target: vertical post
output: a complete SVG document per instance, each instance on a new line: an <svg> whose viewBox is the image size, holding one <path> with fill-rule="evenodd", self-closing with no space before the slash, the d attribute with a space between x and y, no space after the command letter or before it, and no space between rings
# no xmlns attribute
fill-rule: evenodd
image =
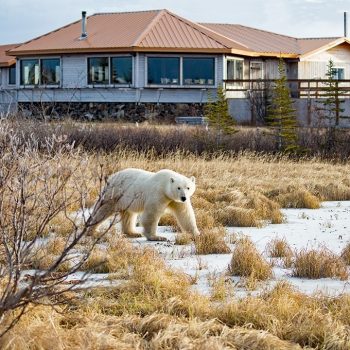
<svg viewBox="0 0 350 350"><path fill-rule="evenodd" d="M335 83L335 89L336 87L335 94L335 101L336 105L335 109L336 115L336 126L340 125L339 124L340 114L339 91L339 83L337 80Z"/></svg>
<svg viewBox="0 0 350 350"><path fill-rule="evenodd" d="M311 87L310 80L308 80L307 87L307 125L310 126L312 121L311 109L312 103L310 93L311 95Z"/></svg>

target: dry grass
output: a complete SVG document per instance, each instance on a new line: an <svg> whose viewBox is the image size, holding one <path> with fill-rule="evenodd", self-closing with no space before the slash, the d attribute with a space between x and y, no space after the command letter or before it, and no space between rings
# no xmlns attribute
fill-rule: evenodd
<svg viewBox="0 0 350 350"><path fill-rule="evenodd" d="M190 244L193 240L192 235L191 235L187 233L178 233L176 236L175 240L175 244L178 245L186 245Z"/></svg>
<svg viewBox="0 0 350 350"><path fill-rule="evenodd" d="M290 247L285 238L279 239L280 238L276 238L274 239L273 239L267 244L266 249L267 252L270 257L275 258L281 258L286 257L292 255L292 251Z"/></svg>
<svg viewBox="0 0 350 350"><path fill-rule="evenodd" d="M315 279L324 278L339 278L345 281L348 277L348 273L347 268L345 264L342 259L324 247L317 250L315 249L304 249L300 251L295 254L295 260L293 266L293 276L303 278Z"/></svg>
<svg viewBox="0 0 350 350"><path fill-rule="evenodd" d="M301 208L316 209L320 208L320 199L305 189L299 188L293 188L293 186L289 188L283 190L286 192L280 194L274 199L284 208Z"/></svg>
<svg viewBox="0 0 350 350"><path fill-rule="evenodd" d="M249 284L251 284L253 280L260 281L266 280L272 276L272 268L270 264L263 258L254 245L252 241L248 238L244 237L244 238L238 240L234 249L229 269L231 275L239 276L247 278L250 278Z"/></svg>
<svg viewBox="0 0 350 350"><path fill-rule="evenodd" d="M231 252L230 248L227 245L224 239L226 232L225 228L222 227L209 230L203 230L200 236L196 237L195 240L196 254L200 255L203 254L227 254Z"/></svg>
<svg viewBox="0 0 350 350"><path fill-rule="evenodd" d="M96 290L76 293L70 303L59 313L50 308L39 307L27 314L17 326L0 341L0 349L53 349L171 349L175 348L200 349L299 349L304 346L308 348L346 350L350 348L350 298L347 294L334 299L318 296L308 297L293 290L290 286L278 284L273 290L258 297L232 298L228 301L224 277L213 283L212 299L196 294L192 288L193 279L183 273L168 268L162 258L151 249L133 248L127 239L108 236L108 250L95 250L85 266L87 270L110 272L113 278L125 278L125 285L107 290ZM72 157L67 157L64 152L60 156L61 171L56 158L47 160L42 154L42 161L56 177L67 168L76 170L65 188L65 194L73 196L70 210L74 210L76 196L74 186L87 190L86 204L91 205L99 192L100 169L104 175L130 166L153 171L169 168L189 176L194 175L197 179L197 190L192 200L200 229L204 233L200 241L196 242L198 253L229 253L223 237L223 224L238 226L262 225L267 222L278 223L283 221L281 206L316 207L319 200L350 200L350 163L332 163L316 159L295 161L278 156L265 156L238 152L233 156L220 154L198 156L177 152L159 156L152 152L144 153L121 147L108 154L79 151ZM271 267L257 251L252 242L237 239L230 266L230 274L243 276L252 289L255 281L268 279L272 276ZM305 254L301 251L294 265L294 273L323 277L331 276L347 278L345 264L332 254ZM61 213L51 221L52 231L62 238L41 250L32 262L33 267L44 268L62 248L64 239L72 230L72 223ZM31 166L31 156L21 160ZM278 246L274 248L279 256L284 248ZM174 225L174 221L164 218L164 222ZM179 236L178 242L185 239Z"/></svg>
<svg viewBox="0 0 350 350"><path fill-rule="evenodd" d="M89 291L77 298L72 305L59 313L51 308L36 308L25 316L17 327L0 340L0 347L7 350L68 349L157 349L161 350L177 348L208 349L293 349L297 350L304 346L312 348L346 350L350 347L349 335L350 297L345 295L339 298L308 297L296 291L285 283L278 283L274 289L256 297L249 296L242 299L232 298L225 302L227 290L224 286L225 282L223 278L214 281L213 304L207 298L199 296L191 291L189 279L186 275L168 269L158 255L150 250L141 250L134 248L125 240L125 246L121 241L118 255L123 254L132 273L127 284L112 290L103 290Z"/></svg>
<svg viewBox="0 0 350 350"><path fill-rule="evenodd" d="M225 226L248 227L257 227L261 226L261 221L258 217L254 209L250 209L230 206L218 210L217 215L217 219L221 224Z"/></svg>
<svg viewBox="0 0 350 350"><path fill-rule="evenodd" d="M341 253L341 257L345 263L346 265L350 265L350 243L347 243L347 244L343 249Z"/></svg>
<svg viewBox="0 0 350 350"><path fill-rule="evenodd" d="M293 259L294 255L292 250L285 238L281 239L277 238L270 240L266 246L265 250L268 255L272 258L278 258L281 262L282 267L287 268L291 268L293 263Z"/></svg>

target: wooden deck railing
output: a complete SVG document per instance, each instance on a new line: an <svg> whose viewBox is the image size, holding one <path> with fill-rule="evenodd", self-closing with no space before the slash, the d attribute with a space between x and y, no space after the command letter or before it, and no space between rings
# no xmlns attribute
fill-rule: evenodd
<svg viewBox="0 0 350 350"><path fill-rule="evenodd" d="M327 85L325 84L330 82L326 79L287 79L287 84L290 89L292 97L299 98L321 98L325 93ZM226 91L256 92L260 91L263 92L273 88L276 82L276 79L237 79L233 80L224 80L224 87ZM339 97L350 97L350 80L334 80L335 86L338 92Z"/></svg>

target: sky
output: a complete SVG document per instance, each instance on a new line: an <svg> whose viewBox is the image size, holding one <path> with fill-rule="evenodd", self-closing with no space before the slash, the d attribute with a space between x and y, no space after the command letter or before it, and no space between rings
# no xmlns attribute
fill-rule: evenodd
<svg viewBox="0 0 350 350"><path fill-rule="evenodd" d="M350 22L350 0L200 0L0 0L0 44L18 43L26 41L80 19L82 10L86 10L90 14L98 12L115 12L134 11L165 8L181 16L193 21L200 22L235 23L297 37L343 36L343 11L349 11L348 17Z"/></svg>

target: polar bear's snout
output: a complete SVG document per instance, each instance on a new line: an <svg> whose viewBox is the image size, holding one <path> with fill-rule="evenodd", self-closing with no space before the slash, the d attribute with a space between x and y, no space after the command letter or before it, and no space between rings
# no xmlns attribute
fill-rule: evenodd
<svg viewBox="0 0 350 350"><path fill-rule="evenodd" d="M186 201L186 197L184 196L182 196L181 199L182 202L185 202Z"/></svg>

